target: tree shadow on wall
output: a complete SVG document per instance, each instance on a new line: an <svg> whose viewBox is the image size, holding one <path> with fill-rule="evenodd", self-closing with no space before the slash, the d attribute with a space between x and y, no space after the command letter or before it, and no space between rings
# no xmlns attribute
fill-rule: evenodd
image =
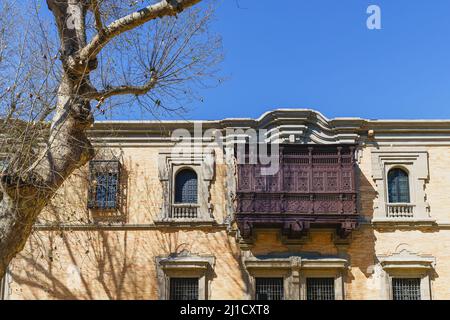
<svg viewBox="0 0 450 320"><path fill-rule="evenodd" d="M15 265L11 273L13 281L20 286L26 286L33 298L66 299L133 299L140 298L144 294L143 281L136 273L129 271L133 269L133 261L137 255L137 247L129 248L129 234L125 231L116 232L106 231L79 231L59 232L50 231L48 232L35 232L29 246L29 250L19 254L18 265Z"/></svg>
<svg viewBox="0 0 450 320"><path fill-rule="evenodd" d="M139 248L129 231L123 230L113 231L107 228L117 219L111 220L109 215L105 218L93 215L86 205L88 196L89 176L87 167L76 171L40 216L38 224L47 226L45 230L35 229L32 234L25 249L18 255L10 269L12 280L20 286L19 291L29 290L28 295L35 298L64 299L135 299L143 297L148 288L144 288L145 282L133 271L135 259L139 256ZM124 173L121 183L128 189L128 176Z"/></svg>
<svg viewBox="0 0 450 320"><path fill-rule="evenodd" d="M152 247L147 248L144 252L151 251L155 252L151 255L164 257L175 256L183 252L188 252L193 256L201 256L203 255L214 256L216 260L214 271L211 275L213 289L220 287L220 294L213 294L209 298L219 299L245 299L249 294L250 282L242 261L241 252L236 244L235 238L229 235L223 227L221 230L214 230L210 228L204 228L195 230L188 228L182 228L177 230L168 229L161 233L156 234L157 240Z"/></svg>

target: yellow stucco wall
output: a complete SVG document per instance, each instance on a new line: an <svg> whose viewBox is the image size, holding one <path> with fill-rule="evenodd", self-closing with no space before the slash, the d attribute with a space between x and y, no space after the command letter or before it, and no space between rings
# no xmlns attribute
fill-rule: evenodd
<svg viewBox="0 0 450 320"><path fill-rule="evenodd" d="M158 147L137 148L122 148L122 159L128 175L126 222L134 227L123 226L116 229L96 230L94 226L87 230L60 231L36 231L22 253L15 259L10 267L12 278L10 285L10 299L157 299L158 295L155 265L155 257L185 250L198 255L214 255L216 259L210 294L210 299L245 299L249 293L247 274L242 265L241 252L233 234L228 234L225 226L221 225L225 216L225 185L226 165L217 164L215 178L211 187L211 201L214 205L214 215L219 226L199 228L166 228L154 226L153 222L160 212L162 194L158 173ZM374 230L370 224L364 224L352 233L352 240L348 247L338 249L333 242L333 233L328 230L310 232L307 243L295 246L288 246L282 243L277 230L259 232L255 243L251 250L254 255L286 252L328 255L343 255L350 261L350 267L345 275L345 299L380 299L382 284L376 256L396 253L400 247L414 253L433 255L436 259L435 273L432 277L432 293L434 299L450 299L450 227L443 225L439 227L383 230ZM450 221L450 147L428 147L430 180L426 185L427 200L431 207L431 216L442 223ZM78 171L65 185L46 212L42 214L41 223L58 218L65 223L86 224L91 219L86 208L86 169ZM364 148L359 159L361 174L359 183L361 215L370 220L373 215L373 201L376 195L372 174L370 148Z"/></svg>

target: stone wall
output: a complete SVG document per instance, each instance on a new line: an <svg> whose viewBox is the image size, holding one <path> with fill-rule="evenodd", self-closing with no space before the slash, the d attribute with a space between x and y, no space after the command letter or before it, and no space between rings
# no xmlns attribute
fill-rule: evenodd
<svg viewBox="0 0 450 320"><path fill-rule="evenodd" d="M436 145L420 146L428 152L429 178L425 183L426 202L430 204L430 217L436 221L428 223L394 223L371 224L374 212L374 202L379 196L372 176L373 172L372 150L378 150L376 144L368 144L359 151L359 212L362 218L358 229L353 232L349 243L336 244L334 231L313 229L301 244L284 244L278 230L259 230L252 246L240 247L237 231L226 224L227 208L226 167L224 163L217 164L210 191L210 201L213 205L214 223L208 226L196 225L159 225L154 223L160 215L163 196L158 173L158 158L160 147L155 146L111 148L121 158L127 177L125 223L95 223L90 212L86 208L87 186L87 168L77 171L61 190L53 202L41 216L40 222L23 252L14 260L9 269L9 299L158 299L159 293L156 265L156 258L186 252L192 255L209 255L215 257L213 272L209 280L208 299L248 299L252 297L251 278L244 265L244 257L279 254L312 257L340 257L349 262L343 274L345 299L387 299L386 288L387 275L380 262L383 258L407 252L412 255L433 257L435 264L431 276L432 299L450 299L450 196L450 147ZM49 225L56 222L60 223L60 228ZM221 157L221 148L215 150Z"/></svg>

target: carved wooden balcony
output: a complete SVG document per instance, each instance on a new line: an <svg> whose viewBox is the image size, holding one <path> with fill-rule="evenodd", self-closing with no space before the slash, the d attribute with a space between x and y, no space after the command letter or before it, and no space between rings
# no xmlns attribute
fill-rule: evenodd
<svg viewBox="0 0 450 320"><path fill-rule="evenodd" d="M351 145L330 146L290 145L282 145L279 152L279 171L273 175L262 175L261 170L262 166L258 164L238 164L238 181L236 199L236 216L241 235L245 240L252 237L254 228L281 227L284 235L291 239L297 239L302 237L310 227L331 227L336 228L338 235L345 239L357 225L358 216L356 204L357 194L355 182L356 171L355 154L355 147Z"/></svg>

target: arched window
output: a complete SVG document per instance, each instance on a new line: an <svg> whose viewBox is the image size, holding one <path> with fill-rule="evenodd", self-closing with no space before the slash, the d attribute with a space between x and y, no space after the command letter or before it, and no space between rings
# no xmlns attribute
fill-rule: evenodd
<svg viewBox="0 0 450 320"><path fill-rule="evenodd" d="M194 170L188 169L184 169L176 174L175 181L175 203L197 203L197 194L198 190L197 175Z"/></svg>
<svg viewBox="0 0 450 320"><path fill-rule="evenodd" d="M409 203L410 201L409 184L408 173L401 169L397 168L389 171L388 176L388 183L389 203Z"/></svg>

